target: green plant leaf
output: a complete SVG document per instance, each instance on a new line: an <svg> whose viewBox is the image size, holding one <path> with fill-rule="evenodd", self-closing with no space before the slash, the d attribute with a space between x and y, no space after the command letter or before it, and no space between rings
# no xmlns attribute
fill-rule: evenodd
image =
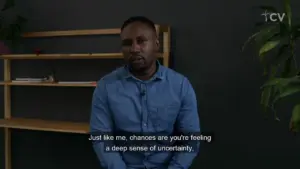
<svg viewBox="0 0 300 169"><path fill-rule="evenodd" d="M255 40L258 45L262 45L266 43L268 41L273 37L277 36L280 32L280 25L277 23L273 23L271 24L266 24L260 29L260 33L255 37Z"/></svg>
<svg viewBox="0 0 300 169"><path fill-rule="evenodd" d="M287 44L282 45L279 49L278 54L278 56L280 56L285 53L288 49L289 45Z"/></svg>
<svg viewBox="0 0 300 169"><path fill-rule="evenodd" d="M270 73L270 77L273 78L276 76L277 71L278 67L273 65L271 65L271 66L270 70L271 68Z"/></svg>
<svg viewBox="0 0 300 169"><path fill-rule="evenodd" d="M264 44L265 42L266 41L271 37L275 35L275 34L279 32L279 26L276 24L272 24L268 25L270 24L266 25L266 27L261 28L259 31L251 35L246 41L242 47L242 51L244 51L245 47L253 40L254 40L258 43L263 41Z"/></svg>
<svg viewBox="0 0 300 169"><path fill-rule="evenodd" d="M280 41L281 40L275 40L273 41L269 41L264 44L260 49L259 52L259 56L264 56L262 55L268 52L274 48L278 45L279 45Z"/></svg>
<svg viewBox="0 0 300 169"><path fill-rule="evenodd" d="M292 125L292 130L296 132L299 132L300 130L300 104L298 104L294 106L292 113L291 121Z"/></svg>
<svg viewBox="0 0 300 169"><path fill-rule="evenodd" d="M270 101L272 93L272 89L273 89L271 85L270 87L264 88L261 94L261 102L260 102L263 107L263 111L266 113L270 104Z"/></svg>
<svg viewBox="0 0 300 169"><path fill-rule="evenodd" d="M294 85L296 86L292 85L291 86L289 85L283 88L282 89L280 93L276 95L273 101L273 104L275 104L279 99L295 94L299 92L300 92L300 88L299 84L298 86Z"/></svg>
<svg viewBox="0 0 300 169"><path fill-rule="evenodd" d="M292 17L292 13L291 9L290 0L284 0L284 5L287 18L288 23L288 27L290 31L291 29L292 24L291 21Z"/></svg>
<svg viewBox="0 0 300 169"><path fill-rule="evenodd" d="M289 37L290 36L290 32L286 24L281 22L277 24L281 25L279 26L280 28L280 36L283 37Z"/></svg>
<svg viewBox="0 0 300 169"><path fill-rule="evenodd" d="M292 31L292 34L293 37L296 41L300 36L300 24L296 24L298 25L293 26L291 33Z"/></svg>
<svg viewBox="0 0 300 169"><path fill-rule="evenodd" d="M2 9L2 11L4 11L11 8L15 6L15 0L6 0L4 5Z"/></svg>
<svg viewBox="0 0 300 169"><path fill-rule="evenodd" d="M247 44L257 36L260 32L255 32L257 33L252 34L247 40L242 47L242 50L243 52Z"/></svg>
<svg viewBox="0 0 300 169"><path fill-rule="evenodd" d="M299 76L294 76L296 77L286 78L272 78L266 82L260 87L263 88L271 86L279 86L284 87L290 84L297 84L299 83L300 85L300 80Z"/></svg>
<svg viewBox="0 0 300 169"><path fill-rule="evenodd" d="M276 56L273 57L271 61L272 63L273 64L279 67L279 66L283 65L284 62L288 59L289 55L288 54L289 50L289 46L288 44L284 44L280 46Z"/></svg>
<svg viewBox="0 0 300 169"><path fill-rule="evenodd" d="M283 70L281 76L284 77L288 77L292 75L293 71L293 60L292 56L289 56L285 62L284 61Z"/></svg>
<svg viewBox="0 0 300 169"><path fill-rule="evenodd" d="M270 106L270 102L271 98L275 91L273 87L273 86L270 85L265 88L262 88L263 90L261 94L261 103L263 106L265 114ZM277 67L272 65L271 64L270 70L269 79L274 79L275 76L277 71Z"/></svg>

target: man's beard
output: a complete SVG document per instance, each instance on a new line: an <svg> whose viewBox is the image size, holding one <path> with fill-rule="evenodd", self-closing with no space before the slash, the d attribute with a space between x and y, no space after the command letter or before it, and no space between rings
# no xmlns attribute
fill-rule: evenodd
<svg viewBox="0 0 300 169"><path fill-rule="evenodd" d="M132 71L136 72L137 73L145 71L147 68L147 64L145 58L141 56L133 56L129 58L128 63Z"/></svg>
<svg viewBox="0 0 300 169"><path fill-rule="evenodd" d="M147 65L139 66L138 67L131 64L129 64L129 67L131 72L139 75L143 75L147 73L148 66Z"/></svg>

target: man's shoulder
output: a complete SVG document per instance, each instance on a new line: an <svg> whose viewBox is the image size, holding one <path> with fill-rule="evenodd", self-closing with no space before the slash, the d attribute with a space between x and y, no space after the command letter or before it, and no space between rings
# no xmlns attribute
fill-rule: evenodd
<svg viewBox="0 0 300 169"><path fill-rule="evenodd" d="M124 75L124 67L119 67L114 70L106 74L102 77L100 79L98 82L99 84L99 82L104 83L105 81L106 85L108 83L112 83L119 80L122 75L123 73Z"/></svg>
<svg viewBox="0 0 300 169"><path fill-rule="evenodd" d="M182 81L188 78L184 75L170 68L163 66L162 67L164 74L164 75L168 80L177 81Z"/></svg>
<svg viewBox="0 0 300 169"><path fill-rule="evenodd" d="M175 83L178 82L183 82L189 79L184 75L170 68L166 67L162 65L161 64L162 73L163 71L163 76L169 81L171 81ZM124 76L125 70L124 66L121 66L110 72L106 74L102 77L100 79L101 83L113 83L119 80L120 80L121 77Z"/></svg>
<svg viewBox="0 0 300 169"><path fill-rule="evenodd" d="M168 85L176 91L184 91L188 89L193 88L191 83L187 76L183 75L183 74L176 71L172 69L167 67L163 67L164 71L164 76Z"/></svg>

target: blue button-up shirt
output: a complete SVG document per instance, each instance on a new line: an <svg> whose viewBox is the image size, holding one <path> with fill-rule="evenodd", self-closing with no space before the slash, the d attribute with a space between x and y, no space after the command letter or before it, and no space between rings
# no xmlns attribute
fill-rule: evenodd
<svg viewBox="0 0 300 169"><path fill-rule="evenodd" d="M171 69L163 66L158 63L158 69L156 73L150 80L144 81L135 78L128 70L127 66L119 68L100 79L94 92L92 102L92 106L90 122L90 133L107 133L119 130L135 133L157 133L172 134L175 130L182 133L200 133L200 128L196 97L192 86L187 78ZM129 151L123 152L107 152L105 149L105 142L98 142L94 141L93 146L102 167L106 169L124 169L147 168L176 169L185 169L189 168L192 162L197 155L199 150L199 144L195 147L193 152L133 152Z"/></svg>

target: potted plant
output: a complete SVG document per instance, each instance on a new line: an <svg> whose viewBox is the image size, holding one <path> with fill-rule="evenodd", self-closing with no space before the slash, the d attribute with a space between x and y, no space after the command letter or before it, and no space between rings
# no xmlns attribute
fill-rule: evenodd
<svg viewBox="0 0 300 169"><path fill-rule="evenodd" d="M25 18L17 14L16 16L10 15L9 11L9 10L14 8L15 6L15 0L6 0L3 7L0 12L0 54L2 54L9 53L8 48L13 48L18 46L19 42L20 42L22 29L24 25L27 21Z"/></svg>
<svg viewBox="0 0 300 169"><path fill-rule="evenodd" d="M242 52L250 42L254 42L255 46L258 47L257 52L261 64L264 68L264 75L266 79L265 83L261 87L261 104L263 107L265 112L273 112L277 121L279 119L276 112L276 103L284 98L289 97L297 93L300 93L300 70L297 64L297 58L295 53L296 43L299 39L300 35L300 24L294 22L291 7L290 0L283 0L283 12L281 12L274 7L270 6L263 6L259 7L270 14L282 14L282 20L278 19L277 21L267 21L257 24L258 30L248 38L243 47ZM294 132L300 132L300 97L297 103L293 105L293 109L291 112L290 129Z"/></svg>

